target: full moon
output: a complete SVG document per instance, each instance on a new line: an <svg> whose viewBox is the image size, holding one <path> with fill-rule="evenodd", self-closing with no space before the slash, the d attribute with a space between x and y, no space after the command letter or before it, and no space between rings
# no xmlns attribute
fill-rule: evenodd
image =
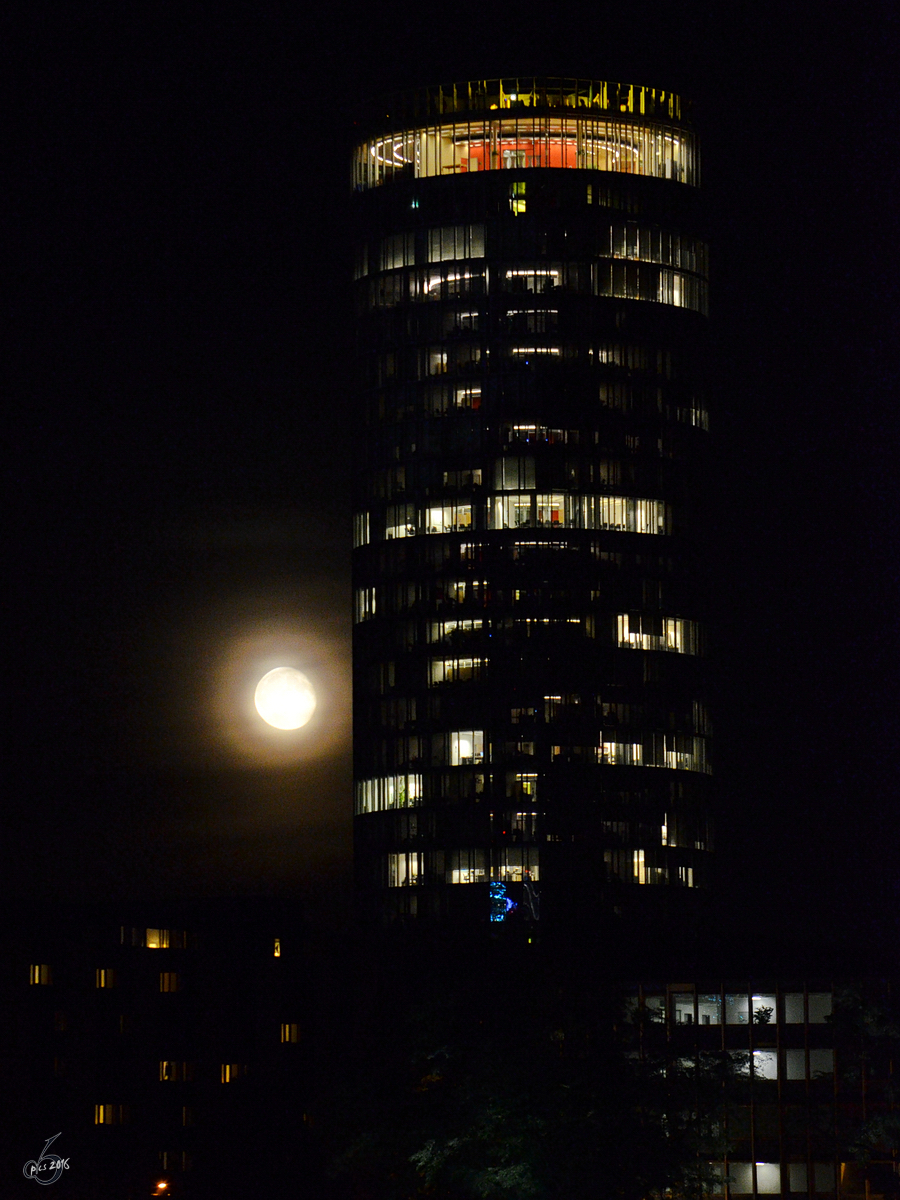
<svg viewBox="0 0 900 1200"><path fill-rule="evenodd" d="M254 698L257 711L266 723L278 729L285 730L297 729L308 723L316 708L315 692L310 682L304 674L292 667L278 667L265 674L257 685Z"/></svg>

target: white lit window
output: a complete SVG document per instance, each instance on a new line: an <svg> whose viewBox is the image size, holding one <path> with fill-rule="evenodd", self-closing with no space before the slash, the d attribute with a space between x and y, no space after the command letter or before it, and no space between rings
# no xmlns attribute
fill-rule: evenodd
<svg viewBox="0 0 900 1200"><path fill-rule="evenodd" d="M756 1163L757 1193L761 1195L766 1194L781 1195L781 1182L780 1165L776 1162Z"/></svg>
<svg viewBox="0 0 900 1200"><path fill-rule="evenodd" d="M450 763L455 766L482 762L484 758L484 733L480 730L450 732Z"/></svg>
<svg viewBox="0 0 900 1200"><path fill-rule="evenodd" d="M433 507L425 510L425 528L428 533L443 533L471 529L472 519L472 503L461 503Z"/></svg>
<svg viewBox="0 0 900 1200"><path fill-rule="evenodd" d="M450 682L463 682L480 678L486 666L487 660L480 658L467 658L440 659L430 660L429 686L434 686Z"/></svg>
<svg viewBox="0 0 900 1200"><path fill-rule="evenodd" d="M407 774L383 777L360 781L356 785L356 799L355 810L357 814L418 806L422 800L422 774Z"/></svg>
<svg viewBox="0 0 900 1200"><path fill-rule="evenodd" d="M453 398L455 407L467 409L479 409L481 401L481 386L462 386L454 389Z"/></svg>
<svg viewBox="0 0 900 1200"><path fill-rule="evenodd" d="M677 653L698 654L700 649L700 635L698 622L678 618L663 618L640 614L617 614L617 640L619 646L654 651L668 651Z"/></svg>
<svg viewBox="0 0 900 1200"><path fill-rule="evenodd" d="M410 504L387 505L385 520L385 539L393 539L415 535L415 506Z"/></svg>
<svg viewBox="0 0 900 1200"><path fill-rule="evenodd" d="M507 882L540 881L539 848L533 845L505 846L498 853L497 871L500 881ZM535 814L516 814L523 818L522 829L527 819L533 819Z"/></svg>
<svg viewBox="0 0 900 1200"><path fill-rule="evenodd" d="M524 527L532 525L532 496L528 494L495 496L492 503L492 528L498 529Z"/></svg>
<svg viewBox="0 0 900 1200"><path fill-rule="evenodd" d="M778 1076L778 1059L776 1051L764 1050L753 1051L753 1074L756 1078L764 1080L776 1080Z"/></svg>
<svg viewBox="0 0 900 1200"><path fill-rule="evenodd" d="M388 887L396 887L415 886L424 881L424 855L419 852L391 854L387 855Z"/></svg>
<svg viewBox="0 0 900 1200"><path fill-rule="evenodd" d="M430 623L428 630L428 638L431 643L446 641L454 642L459 639L463 639L467 635L482 629L484 622L480 619L456 619Z"/></svg>
<svg viewBox="0 0 900 1200"><path fill-rule="evenodd" d="M486 881L485 859L483 849L465 849L448 852L446 856L446 881L452 884L482 883Z"/></svg>
<svg viewBox="0 0 900 1200"><path fill-rule="evenodd" d="M359 623L375 616L376 612L376 590L373 586L355 589L354 604L354 621Z"/></svg>
<svg viewBox="0 0 900 1200"><path fill-rule="evenodd" d="M354 528L354 548L369 544L370 539L370 521L368 512L354 514L353 518Z"/></svg>

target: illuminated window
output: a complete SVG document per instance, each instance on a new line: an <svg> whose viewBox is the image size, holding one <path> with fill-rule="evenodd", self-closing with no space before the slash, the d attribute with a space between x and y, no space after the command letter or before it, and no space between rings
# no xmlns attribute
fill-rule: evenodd
<svg viewBox="0 0 900 1200"><path fill-rule="evenodd" d="M700 654L700 628L697 622L680 618L664 618L642 614L617 614L617 638L619 646L654 651L666 651L688 654Z"/></svg>
<svg viewBox="0 0 900 1200"><path fill-rule="evenodd" d="M455 766L482 762L484 758L484 736L483 731L477 730L454 732L449 735L450 747L450 763Z"/></svg>
<svg viewBox="0 0 900 1200"><path fill-rule="evenodd" d="M480 658L456 658L432 660L430 664L429 681L429 686L436 686L445 683L470 681L480 678L487 664L487 660Z"/></svg>
<svg viewBox="0 0 900 1200"><path fill-rule="evenodd" d="M767 1025L773 1025L777 1023L777 1003L775 994L754 994L751 998L752 1021L754 1025L760 1026Z"/></svg>
<svg viewBox="0 0 900 1200"><path fill-rule="evenodd" d="M424 854L417 852L407 853L391 854L387 856L388 887L397 887L416 886L424 881Z"/></svg>
<svg viewBox="0 0 900 1200"><path fill-rule="evenodd" d="M220 1070L220 1080L222 1084L234 1082L244 1077L247 1073L247 1065L238 1063L222 1063Z"/></svg>
<svg viewBox="0 0 900 1200"><path fill-rule="evenodd" d="M778 1076L778 1057L775 1050L757 1050L753 1052L752 1061L753 1074L755 1078L763 1080L776 1080Z"/></svg>
<svg viewBox="0 0 900 1200"><path fill-rule="evenodd" d="M281 957L281 942L279 938L274 938L274 946L273 953L274 957Z"/></svg>
<svg viewBox="0 0 900 1200"><path fill-rule="evenodd" d="M355 810L356 814L381 811L397 808L413 807L422 803L422 777L420 773L382 777L358 782L355 791Z"/></svg>
<svg viewBox="0 0 900 1200"><path fill-rule="evenodd" d="M376 610L376 589L372 587L356 588L354 599L354 621L359 623L375 616Z"/></svg>
<svg viewBox="0 0 900 1200"><path fill-rule="evenodd" d="M670 998L670 1010L672 1014L672 1018L676 1024L694 1024L694 993L674 993Z"/></svg>
<svg viewBox="0 0 900 1200"><path fill-rule="evenodd" d="M431 622L428 628L428 638L431 643L445 641L454 642L463 640L468 635L481 630L483 626L483 619L454 619L442 621Z"/></svg>
<svg viewBox="0 0 900 1200"><path fill-rule="evenodd" d="M591 84L593 93L585 102L572 98L558 103L567 110L563 116L528 114L529 102L516 97L517 112L506 114L500 123L488 116L467 122L426 125L377 138L358 146L354 160L354 187L377 187L396 175L419 178L485 170L538 167L588 169L654 176L696 185L698 181L698 159L692 134L666 123L628 121L627 115L636 112L635 101L629 98L620 105L597 104L596 94L619 85ZM472 99L447 98L447 110L472 107ZM540 82L531 95L540 90L543 108L551 92ZM510 98L501 94L499 102L490 107L510 107ZM597 119L597 109L610 113L608 119ZM644 103L638 100L638 111L645 113ZM481 108L488 106L479 98Z"/></svg>
<svg viewBox="0 0 900 1200"><path fill-rule="evenodd" d="M29 968L29 981L30 985L50 985L52 981L51 978L51 969L49 965L45 964L32 964Z"/></svg>
<svg viewBox="0 0 900 1200"><path fill-rule="evenodd" d="M451 851L446 854L446 882L453 884L481 883L486 882L485 855L482 849L473 848Z"/></svg>
<svg viewBox="0 0 900 1200"><path fill-rule="evenodd" d="M479 409L481 402L481 386L463 386L454 389L453 396L454 407L466 409Z"/></svg>
<svg viewBox="0 0 900 1200"><path fill-rule="evenodd" d="M472 503L459 503L425 509L424 522L426 531L432 533L442 533L469 529L472 524Z"/></svg>
<svg viewBox="0 0 900 1200"><path fill-rule="evenodd" d="M416 531L415 524L415 506L411 504L387 506L385 520L385 539L391 539L402 538L414 535Z"/></svg>
<svg viewBox="0 0 900 1200"><path fill-rule="evenodd" d="M159 991L167 993L172 992L176 992L180 990L180 981L178 973L174 972L161 972L159 978Z"/></svg>
<svg viewBox="0 0 900 1200"><path fill-rule="evenodd" d="M94 1106L94 1125L117 1125L126 1123L128 1116L127 1106L115 1104L100 1104Z"/></svg>
<svg viewBox="0 0 900 1200"><path fill-rule="evenodd" d="M528 845L502 847L498 853L497 868L499 879L504 882L522 882L527 879L537 883L540 877L538 846ZM533 827L533 821L536 814L516 814L521 821L520 830Z"/></svg>
<svg viewBox="0 0 900 1200"><path fill-rule="evenodd" d="M523 181L516 181L510 187L510 211L515 215L520 215L526 213L526 183ZM507 165L519 165L510 162ZM507 151L507 156L513 152Z"/></svg>
<svg viewBox="0 0 900 1200"><path fill-rule="evenodd" d="M722 1006L721 997L717 995L701 994L697 998L698 1023L704 1025L720 1025L722 1021Z"/></svg>
<svg viewBox="0 0 900 1200"><path fill-rule="evenodd" d="M95 972L95 986L98 988L110 988L115 986L116 982L116 973L114 969L108 968L104 969L97 969Z"/></svg>
<svg viewBox="0 0 900 1200"><path fill-rule="evenodd" d="M299 1026L295 1023L282 1023L280 1027L280 1039L282 1043L289 1043L294 1044L299 1041Z"/></svg>
<svg viewBox="0 0 900 1200"><path fill-rule="evenodd" d="M369 544L370 538L370 527L369 512L355 514L353 519L354 525L354 547L358 547Z"/></svg>
<svg viewBox="0 0 900 1200"><path fill-rule="evenodd" d="M520 494L494 497L492 508L492 528L497 529L525 527L533 524L532 515L532 496L528 494Z"/></svg>
<svg viewBox="0 0 900 1200"><path fill-rule="evenodd" d="M151 928L147 928L145 933L144 942L145 948L156 949L174 948L181 949L187 946L187 933L182 930L175 930Z"/></svg>

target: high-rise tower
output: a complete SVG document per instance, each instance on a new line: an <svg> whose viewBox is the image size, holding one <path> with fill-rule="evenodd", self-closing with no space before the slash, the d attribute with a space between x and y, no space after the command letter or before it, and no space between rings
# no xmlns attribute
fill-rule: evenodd
<svg viewBox="0 0 900 1200"><path fill-rule="evenodd" d="M597 81L525 78L470 82L407 94L375 111L356 151L354 173L359 237L357 279L360 405L366 416L356 498L354 720L357 883L364 914L473 921L572 922L634 907L675 912L707 881L710 771L704 588L698 566L705 536L701 485L707 423L703 384L707 286L698 210L699 150L683 100L670 92Z"/></svg>

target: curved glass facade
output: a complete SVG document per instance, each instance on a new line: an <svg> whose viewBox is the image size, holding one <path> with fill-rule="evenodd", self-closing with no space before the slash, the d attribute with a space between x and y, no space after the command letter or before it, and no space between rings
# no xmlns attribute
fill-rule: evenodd
<svg viewBox="0 0 900 1200"><path fill-rule="evenodd" d="M532 924L608 916L627 907L678 907L706 883L710 850L711 731L707 705L705 596L698 567L704 544L703 468L708 426L704 378L707 256L698 209L699 148L681 99L667 92L597 82L533 80L478 81L410 94L376 116L356 152L358 377L362 436L355 502L354 598L355 822L357 882L364 915Z"/></svg>
<svg viewBox="0 0 900 1200"><path fill-rule="evenodd" d="M699 165L694 136L672 125L558 116L530 116L502 117L498 111L497 116L449 124L437 124L393 133L366 141L357 148L354 164L354 186L361 189L375 187L398 177L422 178L512 168L561 168L596 170L677 180L696 186L699 182Z"/></svg>

